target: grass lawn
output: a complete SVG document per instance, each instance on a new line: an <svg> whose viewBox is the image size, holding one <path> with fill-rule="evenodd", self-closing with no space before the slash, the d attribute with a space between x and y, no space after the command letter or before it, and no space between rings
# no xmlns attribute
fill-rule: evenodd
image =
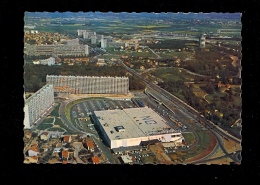
<svg viewBox="0 0 260 185"><path fill-rule="evenodd" d="M58 117L59 115L59 111L60 103L58 103L55 107L53 111L52 111L50 115Z"/></svg>
<svg viewBox="0 0 260 185"><path fill-rule="evenodd" d="M47 130L51 131L55 131L64 132L64 129L56 127L54 127ZM65 128L65 130L66 130L66 129Z"/></svg>
<svg viewBox="0 0 260 185"><path fill-rule="evenodd" d="M192 54L191 52L177 52L174 51L170 52L164 52L156 53L163 58L171 58L169 57L176 58L185 59L190 57Z"/></svg>
<svg viewBox="0 0 260 185"><path fill-rule="evenodd" d="M182 133L183 137L185 138L185 142L188 144L189 143L193 143L193 142L195 138L193 134L194 133Z"/></svg>
<svg viewBox="0 0 260 185"><path fill-rule="evenodd" d="M47 118L43 121L44 125L46 123L52 123L54 119L55 118Z"/></svg>
<svg viewBox="0 0 260 185"><path fill-rule="evenodd" d="M220 93L216 92L214 94L210 94L205 97L207 101L208 99L209 102L213 102L214 100L214 96L217 96L219 98L224 97L226 93L218 92Z"/></svg>
<svg viewBox="0 0 260 185"><path fill-rule="evenodd" d="M59 125L63 124L60 118L56 118L54 124L55 125Z"/></svg>
<svg viewBox="0 0 260 185"><path fill-rule="evenodd" d="M153 163L155 161L155 157L151 156L146 156L148 157L142 157L141 160L144 164L149 163Z"/></svg>
<svg viewBox="0 0 260 185"><path fill-rule="evenodd" d="M53 127L53 125L51 124L45 123L40 124L37 128L37 129L42 130L43 130Z"/></svg>
<svg viewBox="0 0 260 185"><path fill-rule="evenodd" d="M187 151L177 152L175 153L176 157L176 158L181 159L187 159L198 155L204 151L209 145L211 141L210 135L205 131L201 130L202 131L198 131L197 133L199 137L199 139L198 144L194 147ZM185 137L185 133L183 133L183 135L185 138L188 137L188 138L192 136L187 136Z"/></svg>

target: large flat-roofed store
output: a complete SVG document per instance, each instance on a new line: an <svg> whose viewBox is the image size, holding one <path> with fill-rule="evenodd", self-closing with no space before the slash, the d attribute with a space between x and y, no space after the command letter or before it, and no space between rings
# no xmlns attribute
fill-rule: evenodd
<svg viewBox="0 0 260 185"><path fill-rule="evenodd" d="M181 143L183 139L182 133L178 133L165 123L168 123L159 115L150 108L144 107L141 108L136 108L117 110L94 111L93 117L97 123L111 149L115 148L136 146L140 145L142 141L147 141L156 139L162 142L172 142Z"/></svg>

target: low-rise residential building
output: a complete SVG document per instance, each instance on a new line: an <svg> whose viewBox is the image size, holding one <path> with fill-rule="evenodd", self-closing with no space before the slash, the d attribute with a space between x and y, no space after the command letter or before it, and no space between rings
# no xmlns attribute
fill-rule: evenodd
<svg viewBox="0 0 260 185"><path fill-rule="evenodd" d="M92 163L95 164L99 164L100 162L100 160L98 156L95 156L90 159L92 159Z"/></svg>
<svg viewBox="0 0 260 185"><path fill-rule="evenodd" d="M49 132L44 132L40 135L40 139L45 141L49 140L50 136Z"/></svg>
<svg viewBox="0 0 260 185"><path fill-rule="evenodd" d="M63 138L63 142L68 143L70 143L72 139L70 135L65 136Z"/></svg>
<svg viewBox="0 0 260 185"><path fill-rule="evenodd" d="M64 150L63 148L62 153L62 159L65 160L63 159L68 160L69 156L69 151L68 150Z"/></svg>
<svg viewBox="0 0 260 185"><path fill-rule="evenodd" d="M88 151L89 149L92 153L94 150L94 145L93 141L89 141L85 142L87 143Z"/></svg>
<svg viewBox="0 0 260 185"><path fill-rule="evenodd" d="M37 156L39 153L39 149L37 144L34 144L28 151L28 153L29 157L33 156Z"/></svg>

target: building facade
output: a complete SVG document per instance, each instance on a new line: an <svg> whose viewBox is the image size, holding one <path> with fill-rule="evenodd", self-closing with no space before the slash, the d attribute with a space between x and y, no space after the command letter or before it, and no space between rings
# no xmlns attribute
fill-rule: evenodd
<svg viewBox="0 0 260 185"><path fill-rule="evenodd" d="M85 47L85 54L86 56L89 55L89 49L88 45L83 46Z"/></svg>
<svg viewBox="0 0 260 185"><path fill-rule="evenodd" d="M53 85L49 85L49 84L43 87L35 93L32 96L25 100L24 112L25 112L24 124L25 128L31 128L31 126L39 120L45 113L49 111L52 106L54 105L54 96Z"/></svg>
<svg viewBox="0 0 260 185"><path fill-rule="evenodd" d="M40 56L44 55L47 56L51 56L54 54L57 56L72 56L70 55L79 56L86 56L85 51L85 45L78 44L72 45L74 44L68 45L58 44L54 45L26 45L25 48L25 54L29 55L30 56Z"/></svg>
<svg viewBox="0 0 260 185"><path fill-rule="evenodd" d="M94 36L91 36L91 44L96 44L96 35L92 35Z"/></svg>
<svg viewBox="0 0 260 185"><path fill-rule="evenodd" d="M199 39L199 44L200 48L205 48L206 42L206 38L203 34Z"/></svg>
<svg viewBox="0 0 260 185"><path fill-rule="evenodd" d="M107 48L107 39L101 38L101 48Z"/></svg>
<svg viewBox="0 0 260 185"><path fill-rule="evenodd" d="M183 138L182 134L176 131L166 124L167 122L159 115L150 108L144 107L142 108L135 108L119 110L114 110L94 111L94 114L92 116L102 133L106 142L107 142L111 149L126 147L140 146L141 142L147 141L156 140L163 142L172 142L176 144L183 142Z"/></svg>
<svg viewBox="0 0 260 185"><path fill-rule="evenodd" d="M50 58L42 60L39 60L39 64L46 65L50 66L55 64L55 58L51 57Z"/></svg>
<svg viewBox="0 0 260 185"><path fill-rule="evenodd" d="M47 84L51 84L54 88L54 92L59 93L85 94L127 94L129 90L129 78L127 77L102 77L104 76L99 77L95 76L65 76L47 75L46 80Z"/></svg>

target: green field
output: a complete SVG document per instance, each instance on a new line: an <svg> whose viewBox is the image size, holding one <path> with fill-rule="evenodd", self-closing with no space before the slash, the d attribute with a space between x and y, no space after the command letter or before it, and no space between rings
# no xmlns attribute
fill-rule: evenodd
<svg viewBox="0 0 260 185"><path fill-rule="evenodd" d="M160 57L165 58L177 58L184 59L188 58L192 56L192 53L190 52L177 52L174 51L170 52L161 52L157 53Z"/></svg>
<svg viewBox="0 0 260 185"><path fill-rule="evenodd" d="M210 135L205 131L201 130L202 131L198 131L197 134L199 138L198 144L197 145L186 152L182 152L186 154L182 157L185 159L189 159L187 158L193 157L200 154L201 153L206 150L209 145L211 141Z"/></svg>
<svg viewBox="0 0 260 185"><path fill-rule="evenodd" d="M58 117L59 115L59 111L60 103L57 103L57 104L54 109L50 114L51 116L55 116Z"/></svg>
<svg viewBox="0 0 260 185"><path fill-rule="evenodd" d="M149 57L153 58L157 57L156 55L149 50L146 50L149 52L145 52L146 51L142 50L143 52L139 52L127 50L123 51L114 51L115 47L110 47L106 49L108 53L110 53L116 55L124 55L128 56L141 57L146 57L150 58Z"/></svg>
<svg viewBox="0 0 260 185"><path fill-rule="evenodd" d="M193 133L182 133L182 134L184 138L186 143L192 143L194 141L195 137Z"/></svg>
<svg viewBox="0 0 260 185"><path fill-rule="evenodd" d="M55 131L64 132L64 129L58 127L54 127L47 130L50 131ZM66 132L66 134L67 134L67 133Z"/></svg>
<svg viewBox="0 0 260 185"><path fill-rule="evenodd" d="M63 124L60 118L56 117L55 120L54 125L59 125Z"/></svg>
<svg viewBox="0 0 260 185"><path fill-rule="evenodd" d="M47 118L42 122L45 123L52 123L54 119L55 118Z"/></svg>
<svg viewBox="0 0 260 185"><path fill-rule="evenodd" d="M193 76L189 74L184 70L176 68L169 68L167 69L161 68L157 69L156 71L152 72L152 76L153 75L157 77L162 79L163 80L169 80L176 81L181 80L185 81L185 80L190 78Z"/></svg>
<svg viewBox="0 0 260 185"><path fill-rule="evenodd" d="M42 130L43 130L53 127L53 125L51 124L45 123L40 124L37 128L37 129Z"/></svg>

